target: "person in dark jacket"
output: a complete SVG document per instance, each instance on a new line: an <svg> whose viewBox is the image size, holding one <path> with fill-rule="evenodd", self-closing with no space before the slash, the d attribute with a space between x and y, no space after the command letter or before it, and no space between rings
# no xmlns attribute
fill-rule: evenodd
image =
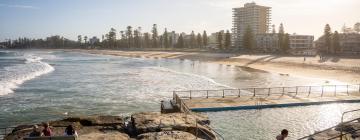
<svg viewBox="0 0 360 140"><path fill-rule="evenodd" d="M29 135L29 137L39 137L43 134L39 131L39 127L37 125L33 125L33 130Z"/></svg>

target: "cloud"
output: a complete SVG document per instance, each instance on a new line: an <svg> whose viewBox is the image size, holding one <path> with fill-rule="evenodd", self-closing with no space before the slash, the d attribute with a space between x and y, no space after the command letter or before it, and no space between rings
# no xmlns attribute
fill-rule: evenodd
<svg viewBox="0 0 360 140"><path fill-rule="evenodd" d="M36 7L29 5L14 5L4 4L0 4L0 7L17 8L24 9L38 9L40 8Z"/></svg>

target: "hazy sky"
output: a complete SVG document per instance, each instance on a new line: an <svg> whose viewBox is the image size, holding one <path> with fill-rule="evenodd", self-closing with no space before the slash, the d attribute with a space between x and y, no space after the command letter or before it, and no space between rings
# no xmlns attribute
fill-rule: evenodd
<svg viewBox="0 0 360 140"><path fill-rule="evenodd" d="M333 30L340 30L344 24L351 26L356 22L360 22L360 0L0 0L0 39L21 37L42 38L51 35L61 35L67 38L76 39L78 34L99 37L107 32L113 26L117 31L124 30L128 24L134 27L142 26L143 32L148 32L154 23L158 24L161 33L166 26L170 30L174 30L178 32L191 32L192 29L198 32L205 30L209 32L214 32L224 29L231 29L232 25L232 7L241 7L245 3L253 1L260 5L272 7L272 24L278 25L283 22L287 33L309 34L317 37L322 35L324 24L329 23Z"/></svg>

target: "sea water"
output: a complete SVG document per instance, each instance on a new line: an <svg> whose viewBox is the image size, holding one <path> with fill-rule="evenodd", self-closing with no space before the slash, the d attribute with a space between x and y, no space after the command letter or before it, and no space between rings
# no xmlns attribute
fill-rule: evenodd
<svg viewBox="0 0 360 140"><path fill-rule="evenodd" d="M128 115L135 112L160 110L160 100L172 99L172 91L177 90L217 89L232 88L263 87L282 86L335 84L340 82L323 79L290 76L270 73L263 71L252 69L206 62L176 59L163 59L133 58L54 50L0 50L0 127L6 127L23 124L36 123L72 116L91 115ZM278 133L282 127L296 132L289 134L294 138L311 133L315 130L323 129L339 121L339 112L360 106L356 104L331 104L330 108L326 105L318 106L272 109L267 109L259 111L238 111L212 112L208 113L214 127L224 134L227 139L270 139ZM331 111L326 120L320 117L327 113L316 111L324 109ZM303 114L310 115L310 117L300 116Z"/></svg>

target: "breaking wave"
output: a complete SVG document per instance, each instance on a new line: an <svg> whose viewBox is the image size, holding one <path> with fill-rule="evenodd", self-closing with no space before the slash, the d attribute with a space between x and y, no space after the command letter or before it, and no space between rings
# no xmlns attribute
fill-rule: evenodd
<svg viewBox="0 0 360 140"><path fill-rule="evenodd" d="M31 55L27 55L26 57L25 55L24 63L20 63L11 65L3 68L0 72L0 95L4 95L15 92L14 91L14 89L18 88L18 86L25 82L34 78L50 72L54 71L53 67L47 63L40 61L43 59L40 57Z"/></svg>

